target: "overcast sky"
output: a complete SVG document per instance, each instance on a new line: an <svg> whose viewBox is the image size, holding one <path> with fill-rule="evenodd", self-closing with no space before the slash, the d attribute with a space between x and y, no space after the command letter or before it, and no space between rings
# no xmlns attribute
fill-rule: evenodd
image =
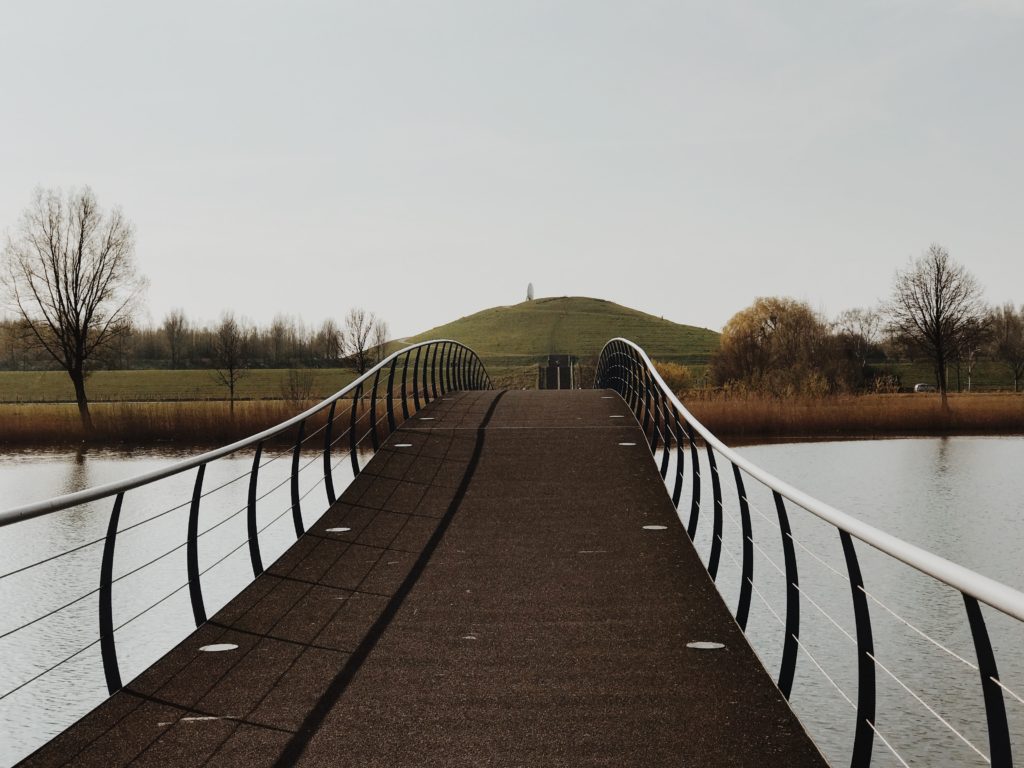
<svg viewBox="0 0 1024 768"><path fill-rule="evenodd" d="M0 5L0 231L13 230L35 187L91 186L104 206L119 205L136 226L138 267L149 279L150 321L179 306L195 319L213 321L227 308L262 324L281 312L315 323L358 304L384 317L398 337L486 307L522 301L531 280L538 296L585 295L611 299L673 320L717 329L758 295L790 295L830 314L887 297L895 269L939 241L982 282L990 302L1024 301L1024 0L611 2L571 1L149 2L5 0Z"/></svg>

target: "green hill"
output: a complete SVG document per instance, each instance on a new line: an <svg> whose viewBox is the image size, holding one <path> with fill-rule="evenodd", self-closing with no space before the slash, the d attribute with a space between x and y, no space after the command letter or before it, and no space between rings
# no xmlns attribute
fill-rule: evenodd
<svg viewBox="0 0 1024 768"><path fill-rule="evenodd" d="M608 339L619 336L635 341L654 358L689 364L704 364L717 347L719 334L710 330L676 323L604 300L582 297L555 297L523 302L515 305L490 308L424 332L408 340L420 341L432 338L453 338L471 347L490 365L514 366L531 364L552 353L573 354L584 360L596 357Z"/></svg>

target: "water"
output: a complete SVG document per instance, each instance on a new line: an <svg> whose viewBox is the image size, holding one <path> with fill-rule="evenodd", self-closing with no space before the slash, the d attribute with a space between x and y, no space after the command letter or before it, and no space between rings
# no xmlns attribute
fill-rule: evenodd
<svg viewBox="0 0 1024 768"><path fill-rule="evenodd" d="M741 448L739 452L799 488L904 539L1023 590L1019 553L1023 544L1024 438L952 438L768 445ZM0 529L0 574L80 545L80 551L0 581L0 635L85 594L86 598L19 633L0 639L0 691L9 690L85 646L81 654L0 701L0 765L12 764L103 700L106 692L97 638L97 584L103 543L110 509L106 502ZM116 632L122 678L129 681L187 634L192 621L182 544L195 476L195 472L125 495L115 561L114 626L127 622L162 597L167 599ZM789 504L802 590L800 639L806 650L799 652L792 704L819 746L834 765L848 764L856 712L835 687L857 701L856 659L851 598L841 548L834 529ZM989 752L979 674L873 602L870 606L877 659L983 753ZM251 579L244 508L252 458L249 454L211 464L207 471L201 523L200 560L207 613L211 615ZM170 451L75 453L33 450L0 455L0 508L115 480L159 467L181 456ZM856 545L867 591L898 615L972 664L976 658L960 595L860 544ZM783 566L782 551L772 495L746 477L755 541L754 594L748 626L750 640L774 678L781 659L786 583L773 564ZM983 759L879 668L877 728L909 765L950 766L986 765ZM265 567L294 541L289 484L290 450L266 452L259 485L260 542ZM719 459L726 515L718 583L731 610L738 600L742 554L737 501L731 467ZM984 608L1003 683L1024 694L1024 627ZM302 454L303 517L309 526L326 506L319 452ZM701 450L704 501L695 545L704 559L709 551L712 507L710 473ZM1014 743L1024 746L1024 703L1005 697ZM876 736L873 765L900 765ZM338 457L334 477L339 490L350 480L348 458ZM690 477L687 453L681 518L689 520ZM133 569L169 551L159 562L133 574ZM126 531L135 523L163 512L157 520ZM817 669L808 652L834 682Z"/></svg>
<svg viewBox="0 0 1024 768"><path fill-rule="evenodd" d="M113 501L105 500L0 529L0 574L6 574L74 548L78 551L0 579L0 694L23 685L0 701L0 765L11 765L57 734L107 697L98 641L98 586L103 543ZM186 636L194 626L187 579L185 541L196 469L124 494L114 558L113 617L121 679L128 682ZM252 453L248 451L209 464L205 472L198 538L199 566L207 615L212 615L252 580L246 511ZM117 480L166 466L185 454L166 450L125 452L91 450L86 454L64 451L29 450L0 454L0 509ZM259 471L257 516L262 563L266 568L295 541L290 490L291 448L266 448ZM304 523L308 527L327 509L320 450L311 449L300 456L300 491ZM339 491L352 479L348 454L334 457L334 484ZM39 617L45 617L17 633L5 634Z"/></svg>
<svg viewBox="0 0 1024 768"><path fill-rule="evenodd" d="M1024 438L958 438L754 445L738 451L776 476L830 504L903 539L1024 591L1020 554L1024 539L1024 477ZM981 754L990 752L979 672L923 637L904 620L970 664L977 661L961 595L857 541L856 546L866 591L879 601L869 600L876 660L888 670L877 667L877 729L907 764L934 766L987 765ZM786 505L795 540L801 590L800 639L792 706L832 765L848 765L851 752L857 695L856 634L850 587L839 538L834 528L792 504ZM778 673L784 636L785 596L784 561L773 497L758 482L744 476L746 494L752 506L755 587L747 630L752 645L774 678ZM723 549L717 583L730 610L735 611L741 580L742 543L736 488L731 465L718 457L724 508ZM983 606L1002 682L1018 694L1024 694L1024 626ZM701 450L702 508L696 546L707 563L712 529L711 477L705 453ZM1024 748L1024 704L1009 695L1005 697L1012 742ZM901 760L876 736L873 766L899 766ZM680 518L689 520L689 453Z"/></svg>

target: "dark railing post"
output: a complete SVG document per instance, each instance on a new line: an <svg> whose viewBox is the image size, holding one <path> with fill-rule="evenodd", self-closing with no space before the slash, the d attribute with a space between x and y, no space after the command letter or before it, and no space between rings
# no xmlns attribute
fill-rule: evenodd
<svg viewBox="0 0 1024 768"><path fill-rule="evenodd" d="M446 395L453 390L452 365L452 361L454 350L451 343L446 343L443 352L443 362L442 373L444 385L443 395Z"/></svg>
<svg viewBox="0 0 1024 768"><path fill-rule="evenodd" d="M378 368L375 373L372 388L370 402L370 414L369 418L370 422L369 426L372 448L375 454L379 447L379 442L376 427L376 410L377 396L380 374L380 369Z"/></svg>
<svg viewBox="0 0 1024 768"><path fill-rule="evenodd" d="M997 682L999 678L996 662L991 644L979 603L975 598L962 593L975 647L981 679L988 725L991 765L995 768L1007 768L1012 765L1012 751L1003 694Z"/></svg>
<svg viewBox="0 0 1024 768"><path fill-rule="evenodd" d="M456 344L453 349L452 382L452 388L457 391L462 390L461 372L462 350L460 346Z"/></svg>
<svg viewBox="0 0 1024 768"><path fill-rule="evenodd" d="M421 407L419 383L419 379L418 375L420 358L422 347L417 347L414 360L413 371L413 398L415 411L418 412Z"/></svg>
<svg viewBox="0 0 1024 768"><path fill-rule="evenodd" d="M839 531L851 587L856 627L858 662L858 685L857 718L851 768L866 768L870 764L873 745L876 698L876 686L873 641L869 610L856 552L850 535L843 530Z"/></svg>
<svg viewBox="0 0 1024 768"><path fill-rule="evenodd" d="M395 431L396 425L394 414L393 395L393 388L397 361L397 357L392 359L389 371L387 383L387 389L386 410L388 425L388 433L389 435Z"/></svg>
<svg viewBox="0 0 1024 768"><path fill-rule="evenodd" d="M358 418L358 412L361 398L362 384L358 383L354 390L352 403L350 413L350 428L349 433L350 453L350 457L353 473L353 477L357 477L360 473L360 468L358 458L358 438L357 434Z"/></svg>
<svg viewBox="0 0 1024 768"><path fill-rule="evenodd" d="M325 427L324 445L323 454L323 466L325 487L328 503L330 505L334 505L336 498L331 461L333 429L333 423L335 416L337 400L333 400L330 406Z"/></svg>
<svg viewBox="0 0 1024 768"><path fill-rule="evenodd" d="M649 443L652 456L656 456L656 453L659 442L658 406L660 394L660 389L652 380L651 395L652 406L650 410L652 417L652 423L650 439Z"/></svg>
<svg viewBox="0 0 1024 768"><path fill-rule="evenodd" d="M190 599L195 623L197 627L204 623L207 619L202 593L201 582L198 564L198 516L202 493L202 488L206 465L202 463L198 468L189 515L187 539L187 569Z"/></svg>
<svg viewBox="0 0 1024 768"><path fill-rule="evenodd" d="M659 409L662 437L664 445L660 473L663 480L667 478L671 448L671 439L672 433L668 426L667 411L666 405L667 400L661 392L659 388Z"/></svg>
<svg viewBox="0 0 1024 768"><path fill-rule="evenodd" d="M797 565L792 535L784 502L780 494L773 490L773 495L776 507L784 552L787 587L785 635L778 682L779 689L788 700L791 693L795 670L798 649L799 623L800 608Z"/></svg>
<svg viewBox="0 0 1024 768"><path fill-rule="evenodd" d="M250 477L248 492L247 517L248 541L250 555L254 578L260 576L263 571L259 540L259 532L257 522L257 499L258 477L262 452L262 442L256 444L256 447Z"/></svg>
<svg viewBox="0 0 1024 768"><path fill-rule="evenodd" d="M429 366L430 370L431 395L429 400L436 400L438 396L437 375L437 361L439 344L433 344L432 347L431 361ZM426 370L427 366L425 364L424 371L424 390L426 393Z"/></svg>
<svg viewBox="0 0 1024 768"><path fill-rule="evenodd" d="M708 571L713 580L716 578L721 550L723 531L723 508L721 484L713 448L709 442L705 447L709 462L709 471L711 476L714 506L713 532L708 567Z"/></svg>
<svg viewBox="0 0 1024 768"><path fill-rule="evenodd" d="M739 467L733 461L732 466L738 495L743 539L742 550L742 578L736 616L737 625L745 632L752 595L753 577L753 550L752 527L749 506L745 493L744 485Z"/></svg>
<svg viewBox="0 0 1024 768"><path fill-rule="evenodd" d="M442 397L446 394L447 390L446 383L446 367L445 363L447 351L447 343L442 343L440 346L438 366L439 392Z"/></svg>
<svg viewBox="0 0 1024 768"><path fill-rule="evenodd" d="M691 540L695 539L701 504L701 488L699 462L699 453L696 443L693 427L687 422L685 426L687 433L691 456L692 477L691 494L691 506L687 529L688 536Z"/></svg>
<svg viewBox="0 0 1024 768"><path fill-rule="evenodd" d="M305 420L299 422L295 445L292 454L292 468L290 481L293 521L297 538L302 536L305 530L301 512L299 488L299 478L301 450L305 432Z"/></svg>
<svg viewBox="0 0 1024 768"><path fill-rule="evenodd" d="M114 553L118 524L124 493L117 494L108 524L102 557L100 575L99 604L99 630L102 660L108 692L111 696L122 688L113 627L112 606L112 577Z"/></svg>
<svg viewBox="0 0 1024 768"><path fill-rule="evenodd" d="M674 404L672 406L672 412L674 423L674 435L676 443L677 463L675 480L672 495L672 501L675 508L678 509L681 498L683 483L683 475L685 467L684 456L685 458L684 439L683 428L677 411Z"/></svg>
<svg viewBox="0 0 1024 768"><path fill-rule="evenodd" d="M407 382L407 376L411 352L406 352L403 363L401 385L401 402L402 406L403 420L408 420L410 416L408 405Z"/></svg>

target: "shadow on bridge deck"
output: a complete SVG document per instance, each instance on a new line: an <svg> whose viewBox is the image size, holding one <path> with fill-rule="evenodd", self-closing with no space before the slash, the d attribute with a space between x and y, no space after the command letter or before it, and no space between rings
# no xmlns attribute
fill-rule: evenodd
<svg viewBox="0 0 1024 768"><path fill-rule="evenodd" d="M618 396L598 391L454 393L432 404L398 430L326 515L257 581L139 678L25 761L25 765L329 766L580 765L795 766L825 764L743 638L685 536L632 415ZM723 642L724 650L702 651L685 647L697 639ZM198 648L220 642L239 646L226 652L200 652Z"/></svg>

